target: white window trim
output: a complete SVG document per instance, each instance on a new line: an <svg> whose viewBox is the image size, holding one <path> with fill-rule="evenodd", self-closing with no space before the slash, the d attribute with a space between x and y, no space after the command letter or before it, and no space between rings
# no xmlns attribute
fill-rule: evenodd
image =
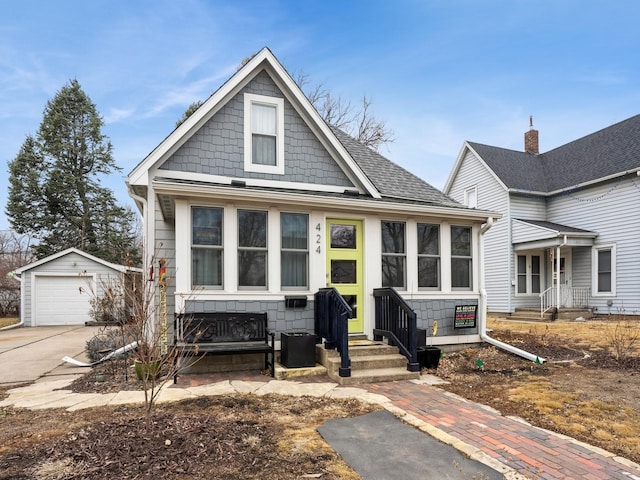
<svg viewBox="0 0 640 480"><path fill-rule="evenodd" d="M611 297L616 296L616 244L607 244L605 245L596 245L592 247L592 284L591 293L593 297ZM611 250L611 292L598 292L597 288L598 286L598 266L597 262L598 258L598 252L602 250Z"/></svg>
<svg viewBox="0 0 640 480"><path fill-rule="evenodd" d="M478 208L478 190L477 186L473 186L465 189L464 194L464 205L470 208ZM473 204L470 203L470 198L473 198L474 200Z"/></svg>
<svg viewBox="0 0 640 480"><path fill-rule="evenodd" d="M310 227L310 214L307 212L300 212L284 210L280 210L273 215L278 219L277 231L278 235L278 249L279 257L275 263L278 267L278 284L282 292L290 292L294 291L307 292L309 291L309 286L311 281L310 276L310 238L311 234ZM282 242L281 219L283 214L305 215L307 218L307 242L306 249L286 249L282 247ZM282 276L281 265L282 253L283 251L296 252L305 252L307 256L307 271L306 286L282 286Z"/></svg>
<svg viewBox="0 0 640 480"><path fill-rule="evenodd" d="M516 253L514 262L515 270L515 278L514 282L515 288L515 296L522 297L530 297L532 296L537 297L541 294L532 292L533 280L532 257L536 256L540 258L540 270L539 275L540 279L540 283L539 287L542 293L544 288L543 283L543 279L545 278L544 263L545 256L544 256L543 252L528 253L530 254L520 253ZM518 270L518 256L522 256L526 257L526 271L524 272L526 280L526 292L518 292L518 279L520 272Z"/></svg>
<svg viewBox="0 0 640 480"><path fill-rule="evenodd" d="M442 223L436 222L417 221L415 224L415 229L414 236L416 240L416 255L415 253L416 260L415 262L416 270L415 274L417 290L421 292L437 292L442 291L442 271L443 267L442 256ZM419 225L433 225L438 227L438 243L439 251L437 255L429 254L421 254L417 252L417 247L418 239L417 237ZM438 262L438 287L423 287L419 286L419 280L418 263L420 258L437 258Z"/></svg>
<svg viewBox="0 0 640 480"><path fill-rule="evenodd" d="M476 232L473 226L461 224L451 224L449 227L449 249L448 253L449 259L448 263L450 288L452 292L474 291L474 285L477 285L476 271L477 253L474 239L476 235ZM470 256L453 255L452 250L452 238L451 229L458 228L468 228L470 231ZM468 259L470 263L470 279L469 277L470 285L467 287L455 287L452 285L453 281L452 263L454 258L464 259Z"/></svg>
<svg viewBox="0 0 640 480"><path fill-rule="evenodd" d="M248 172L254 172L284 175L284 99L248 93L244 93L244 169ZM251 119L252 105L256 103L271 106L276 108L276 123L277 127L276 150L276 166L252 164L252 124Z"/></svg>
<svg viewBox="0 0 640 480"><path fill-rule="evenodd" d="M381 241L380 245L381 257L381 278L383 278L382 271L382 260L385 257L389 257L404 258L404 271L403 286L394 286L394 288L399 291L408 291L408 277L407 266L408 262L407 245L407 222L404 220L388 220L382 219L380 222L380 229L381 233L380 235ZM382 238L382 223L399 223L404 225L404 253L386 252L383 251ZM417 257L416 262L417 264Z"/></svg>

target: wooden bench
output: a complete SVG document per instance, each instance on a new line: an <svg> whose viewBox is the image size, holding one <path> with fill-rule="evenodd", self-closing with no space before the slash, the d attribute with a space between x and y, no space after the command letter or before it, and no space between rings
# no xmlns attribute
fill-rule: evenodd
<svg viewBox="0 0 640 480"><path fill-rule="evenodd" d="M227 355L249 353L259 353L264 354L264 368L270 370L270 374L274 378L275 352L275 335L268 330L267 313L244 313L211 312L207 313L188 313L177 315L174 321L174 344L177 353L176 362L179 356L194 355ZM177 372L174 376L174 383L177 383Z"/></svg>

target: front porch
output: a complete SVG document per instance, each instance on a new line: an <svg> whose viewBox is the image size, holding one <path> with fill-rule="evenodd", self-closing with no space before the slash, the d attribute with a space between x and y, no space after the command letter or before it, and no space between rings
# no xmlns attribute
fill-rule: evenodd
<svg viewBox="0 0 640 480"><path fill-rule="evenodd" d="M533 311L528 316L533 316L539 319L578 318L590 318L592 314L592 250L597 233L550 222L514 219L512 245L514 254L513 307L517 316L524 316L518 312Z"/></svg>

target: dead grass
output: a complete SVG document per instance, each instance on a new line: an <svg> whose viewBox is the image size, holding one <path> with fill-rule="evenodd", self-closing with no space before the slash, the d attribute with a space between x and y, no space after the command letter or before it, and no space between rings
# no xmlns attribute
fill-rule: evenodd
<svg viewBox="0 0 640 480"><path fill-rule="evenodd" d="M507 397L509 401L528 408L522 411L523 417L547 423L542 425L556 431L618 452L637 461L640 457L640 409L636 393L640 387L640 376L635 368L623 369L593 368L574 363L560 363L555 365L551 362L545 365L544 371L535 372L523 378L514 377L510 379ZM494 330L492 337L505 332L515 332L534 336L541 344L566 345L592 355L596 352L607 352L615 358L617 349L611 342L611 329L620 328L617 319L605 319L585 322L558 322L550 323L518 322L496 319L488 321L488 327ZM640 328L640 321L636 319L625 319L625 328ZM629 355L640 356L640 348L635 344Z"/></svg>
<svg viewBox="0 0 640 480"><path fill-rule="evenodd" d="M3 317L5 318L0 318L0 328L1 328L12 325L18 323L19 319L20 318L14 317Z"/></svg>

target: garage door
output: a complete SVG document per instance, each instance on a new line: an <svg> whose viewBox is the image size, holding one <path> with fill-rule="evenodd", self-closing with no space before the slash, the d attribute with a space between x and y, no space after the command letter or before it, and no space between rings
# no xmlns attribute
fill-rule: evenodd
<svg viewBox="0 0 640 480"><path fill-rule="evenodd" d="M81 325L90 320L89 314L90 306L89 283L89 279L74 275L72 276L37 276L35 282L35 307L34 324L38 326L51 325ZM79 292L80 286L84 292Z"/></svg>

